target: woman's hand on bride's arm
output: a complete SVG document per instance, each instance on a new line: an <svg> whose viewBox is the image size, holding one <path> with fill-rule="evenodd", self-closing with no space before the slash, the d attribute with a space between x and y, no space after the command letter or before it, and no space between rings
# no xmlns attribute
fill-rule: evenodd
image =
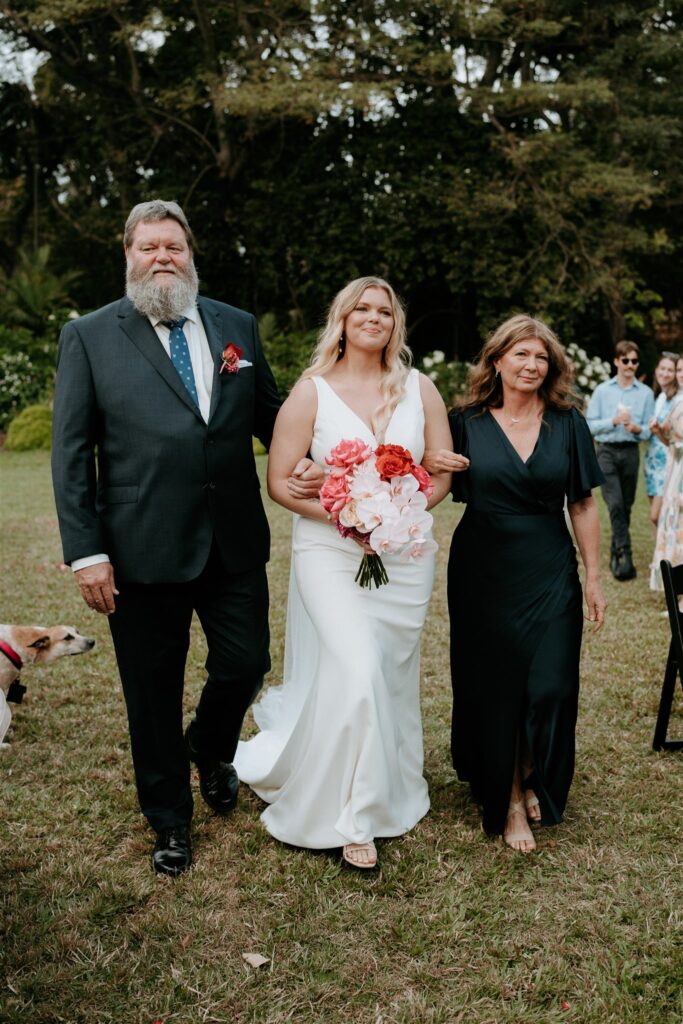
<svg viewBox="0 0 683 1024"><path fill-rule="evenodd" d="M293 498L304 499L317 499L321 487L324 482L325 476L323 468L307 457L300 460L294 468L287 481L288 491Z"/></svg>
<svg viewBox="0 0 683 1024"><path fill-rule="evenodd" d="M445 449L429 449L424 452L422 462L422 466L431 474L446 472L460 472L469 469L470 462L468 458L451 450Z"/></svg>

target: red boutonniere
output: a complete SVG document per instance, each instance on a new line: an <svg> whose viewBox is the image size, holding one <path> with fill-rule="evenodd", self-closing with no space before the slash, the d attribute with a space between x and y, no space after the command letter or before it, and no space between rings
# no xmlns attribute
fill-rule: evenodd
<svg viewBox="0 0 683 1024"><path fill-rule="evenodd" d="M242 356L242 349L230 341L226 346L223 351L221 356L222 362L219 373L226 371L234 374L239 372L239 362Z"/></svg>

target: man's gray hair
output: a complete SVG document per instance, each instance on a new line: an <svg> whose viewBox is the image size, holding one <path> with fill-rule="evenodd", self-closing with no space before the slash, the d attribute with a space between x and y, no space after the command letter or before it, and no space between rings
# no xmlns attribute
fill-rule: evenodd
<svg viewBox="0 0 683 1024"><path fill-rule="evenodd" d="M183 229L188 244L191 250L195 250L194 238L189 224L181 207L176 202L157 199L141 203L133 207L126 221L123 240L125 248L130 248L136 226L141 222L148 223L160 221L169 218L178 222Z"/></svg>

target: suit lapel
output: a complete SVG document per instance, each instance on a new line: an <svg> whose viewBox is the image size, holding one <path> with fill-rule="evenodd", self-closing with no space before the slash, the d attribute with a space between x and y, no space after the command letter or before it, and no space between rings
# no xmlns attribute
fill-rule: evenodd
<svg viewBox="0 0 683 1024"><path fill-rule="evenodd" d="M137 312L128 299L123 299L118 314L121 327L132 342L180 399L191 410L203 421L199 410L185 388L148 319Z"/></svg>
<svg viewBox="0 0 683 1024"><path fill-rule="evenodd" d="M211 307L203 297L198 298L198 307L209 345L213 358L213 374L210 409L209 414L209 422L214 413L220 396L222 383L220 375L221 355L227 341L227 334L221 318L219 312Z"/></svg>

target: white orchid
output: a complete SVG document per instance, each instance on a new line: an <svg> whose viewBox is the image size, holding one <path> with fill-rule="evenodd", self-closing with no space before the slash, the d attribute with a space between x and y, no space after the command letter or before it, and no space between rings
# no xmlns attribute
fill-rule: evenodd
<svg viewBox="0 0 683 1024"><path fill-rule="evenodd" d="M437 543L431 539L424 538L415 540L412 544L399 554L399 560L405 563L419 561L438 549Z"/></svg>
<svg viewBox="0 0 683 1024"><path fill-rule="evenodd" d="M361 499L356 502L356 513L362 525L357 528L364 532L369 532L375 529L385 521L399 518L400 512L392 502L387 486L387 490L381 490L367 498Z"/></svg>
<svg viewBox="0 0 683 1024"><path fill-rule="evenodd" d="M409 538L414 540L421 538L430 530L433 524L433 518L431 514L426 511L426 499L423 493L419 493L411 503L402 508L400 517L402 522L406 525ZM419 498L423 501L415 500Z"/></svg>
<svg viewBox="0 0 683 1024"><path fill-rule="evenodd" d="M353 499L363 499L368 498L381 491L389 492L390 488L388 483L382 480L380 475L376 468L376 461L374 455L355 467L349 485L349 493Z"/></svg>
<svg viewBox="0 0 683 1024"><path fill-rule="evenodd" d="M392 501L400 510L409 503L413 497L419 493L419 484L415 477L411 474L401 476L393 477L390 482L390 492Z"/></svg>
<svg viewBox="0 0 683 1024"><path fill-rule="evenodd" d="M409 525L402 515L394 519L388 518L373 530L369 538L370 545L378 555L397 553L410 540Z"/></svg>

